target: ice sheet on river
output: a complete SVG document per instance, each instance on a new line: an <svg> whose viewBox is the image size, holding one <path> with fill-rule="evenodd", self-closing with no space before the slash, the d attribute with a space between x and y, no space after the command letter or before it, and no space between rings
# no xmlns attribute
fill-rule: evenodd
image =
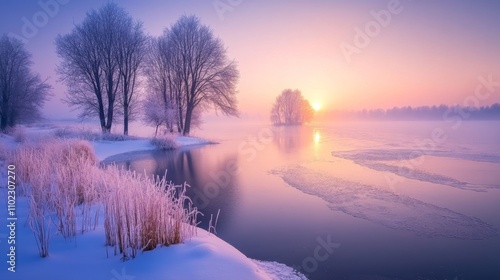
<svg viewBox="0 0 500 280"><path fill-rule="evenodd" d="M423 155L430 155L438 157L444 157L462 159L481 162L500 163L500 155L490 154L465 153L461 152L455 152L440 150L403 149L366 149L362 150L340 151L332 152L333 156L339 157L356 161L382 161L405 160L409 160L414 159Z"/></svg>
<svg viewBox="0 0 500 280"><path fill-rule="evenodd" d="M418 157L425 155L430 155L440 157L456 158L481 162L500 163L500 156L495 155L477 154L455 153L444 151L431 151L404 149L391 149L381 150L369 149L367 150L362 150L342 151L332 152L332 156L349 160L351 160L357 164L378 171L385 172L389 172L396 175L410 179L437 184L445 185L456 188L479 192L483 192L493 188L500 188L499 184L493 185L475 184L458 180L450 177L419 170L416 168L417 166L410 164L395 165L386 163L383 161L393 161L402 160L418 162Z"/></svg>
<svg viewBox="0 0 500 280"><path fill-rule="evenodd" d="M391 228L411 231L419 235L434 237L440 236L449 238L466 239L484 239L499 234L497 229L477 218L458 213L446 208L441 207L372 186L342 179L302 166L297 165L277 170L273 170L272 173L281 176L286 183L306 193L320 197L327 201L331 209L341 211L352 216L364 219Z"/></svg>

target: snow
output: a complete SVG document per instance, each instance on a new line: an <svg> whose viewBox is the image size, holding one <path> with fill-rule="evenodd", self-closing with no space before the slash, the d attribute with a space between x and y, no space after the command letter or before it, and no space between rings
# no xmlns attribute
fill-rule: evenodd
<svg viewBox="0 0 500 280"><path fill-rule="evenodd" d="M182 136L178 136L174 138L177 143L181 146L199 145L208 144L213 144L214 142L200 138L194 137Z"/></svg>
<svg viewBox="0 0 500 280"><path fill-rule="evenodd" d="M102 161L109 157L120 154L141 151L153 150L156 148L151 144L149 139L139 139L135 140L115 141L92 141L97 158ZM172 139L177 143L178 147L183 147L196 145L213 144L211 141L195 137L183 136L176 136Z"/></svg>
<svg viewBox="0 0 500 280"><path fill-rule="evenodd" d="M149 140L127 140L123 141L96 141L92 142L97 158L101 161L111 156L130 152L139 151L154 150L155 148L150 142Z"/></svg>
<svg viewBox="0 0 500 280"><path fill-rule="evenodd" d="M253 262L257 264L259 268L267 273L272 279L289 280L307 280L307 278L302 274L298 272L292 268L280 263L276 262L253 260Z"/></svg>
<svg viewBox="0 0 500 280"><path fill-rule="evenodd" d="M46 258L39 257L35 239L27 223L29 206L26 197L18 197L16 201L17 220L16 225L16 272L7 271L8 265L4 260L0 268L0 279L110 279L114 280L165 279L244 279L252 280L283 279L291 280L307 278L286 265L273 262L256 261L248 258L234 247L215 236L202 229L197 228L197 235L181 244L158 248L154 250L141 253L133 260L122 261L120 255L114 255L113 248L104 246L105 237L102 217L96 230L78 235L73 240L65 240L62 236L57 234L52 237L50 244L50 255ZM155 149L146 139L119 141L93 141L93 145L98 159L102 160L114 155L136 151ZM7 223L7 189L3 186L0 190L2 198L0 202L0 216L3 223ZM176 140L181 146L206 144L210 141L191 137L178 136ZM0 248L5 260L10 246L7 242L7 227L3 225L0 232ZM0 146L11 148L17 145L11 136L0 135ZM6 164L0 156L1 180L6 183ZM48 136L42 128L35 131L31 129L28 137L41 134Z"/></svg>
<svg viewBox="0 0 500 280"><path fill-rule="evenodd" d="M18 217L16 239L16 252L17 260L15 273L9 272L5 262L0 272L0 279L117 279L261 279L276 279L269 276L253 261L246 257L232 246L213 235L202 229L198 229L197 235L183 244L173 245L166 248L158 248L152 251L143 252L134 259L123 262L119 255L114 257L112 248L108 248L109 258L104 245L104 229L101 225L94 231L78 235L75 240L64 240L61 235L52 237L50 255L46 258L39 258L37 251L35 241L31 232L25 224L27 217L28 207L27 198L20 198L17 202ZM6 205L2 199L1 217L6 217ZM7 251L7 244L3 238L0 244L3 253Z"/></svg>
<svg viewBox="0 0 500 280"><path fill-rule="evenodd" d="M403 164L397 165L384 163L399 160L407 160L409 161L414 159L418 162L418 158L427 155L437 156L447 158L454 158L479 162L500 163L500 156L492 154L473 154L456 152L425 150L399 149L384 149L380 150L372 149L362 150L342 151L332 152L332 156L349 160L351 160L357 164L371 169L376 171L387 172L410 179L437 184L446 185L455 188L479 192L484 192L490 189L496 189L500 188L500 184L477 184L466 182L453 178L420 170L412 166L411 172L405 168L402 168ZM426 160L422 157L421 161Z"/></svg>

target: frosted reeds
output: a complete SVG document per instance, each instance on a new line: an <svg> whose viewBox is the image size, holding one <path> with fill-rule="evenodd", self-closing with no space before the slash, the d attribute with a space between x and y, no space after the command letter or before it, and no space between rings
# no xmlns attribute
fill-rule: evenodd
<svg viewBox="0 0 500 280"><path fill-rule="evenodd" d="M178 147L178 145L173 136L163 136L162 137L154 138L150 141L153 146L160 150L170 150L177 149Z"/></svg>
<svg viewBox="0 0 500 280"><path fill-rule="evenodd" d="M181 242L195 234L196 217L198 213L197 209L192 207L192 202L185 194L188 185L174 186L162 178L153 179L127 170L120 170L114 166L100 169L91 145L85 140L50 139L21 144L12 154L12 160L16 165L18 175L21 181L21 193L28 195L30 204L29 224L36 238L40 255L44 257L48 255L50 238L57 230L66 238L75 237L78 230L77 221L80 221L80 232L95 229L98 223L100 206L104 207L104 222L106 245L114 246L115 254L121 253L124 259L134 258L138 251L152 250L159 245L167 246Z"/></svg>
<svg viewBox="0 0 500 280"><path fill-rule="evenodd" d="M115 248L113 253L122 255L124 259L134 258L138 251L145 251L154 249L159 245L167 246L179 243L195 234L196 217L198 212L196 208L193 208L190 200L185 194L187 185L175 186L167 182L164 177L153 179L137 173L119 169L114 166L109 166L106 171L107 177L106 181L108 193L104 204L106 244Z"/></svg>

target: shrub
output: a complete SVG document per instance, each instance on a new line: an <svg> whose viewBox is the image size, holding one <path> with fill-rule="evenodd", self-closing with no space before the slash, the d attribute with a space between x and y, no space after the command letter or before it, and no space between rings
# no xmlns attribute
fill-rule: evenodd
<svg viewBox="0 0 500 280"><path fill-rule="evenodd" d="M151 140L151 144L160 150L170 150L177 149L178 147L178 145L174 138L170 136L164 136L160 138L154 138Z"/></svg>

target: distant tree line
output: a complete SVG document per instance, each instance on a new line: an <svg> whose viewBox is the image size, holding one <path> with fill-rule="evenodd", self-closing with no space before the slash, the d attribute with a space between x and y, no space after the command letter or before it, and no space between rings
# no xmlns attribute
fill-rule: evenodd
<svg viewBox="0 0 500 280"><path fill-rule="evenodd" d="M329 112L325 118L330 119L362 119L385 120L445 120L454 116L459 116L465 120L500 120L500 103L495 103L488 106L475 107L451 106L444 105L434 106L425 106L413 107L409 106L403 107L396 107L384 110L382 109L377 109L354 111L335 111Z"/></svg>

